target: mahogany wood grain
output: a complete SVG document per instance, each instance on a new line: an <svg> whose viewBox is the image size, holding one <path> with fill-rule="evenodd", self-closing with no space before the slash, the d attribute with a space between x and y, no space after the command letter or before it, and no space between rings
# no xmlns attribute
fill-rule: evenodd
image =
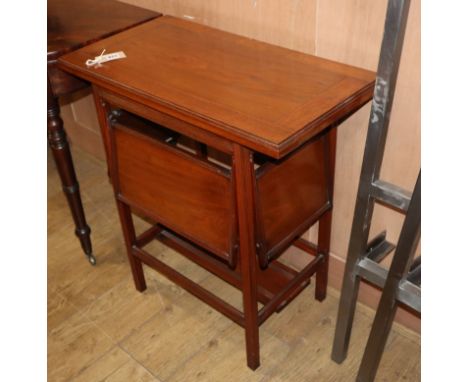
<svg viewBox="0 0 468 382"><path fill-rule="evenodd" d="M305 221L307 225L303 230L314 224L309 219L330 202L327 189L325 162L325 142L326 136L321 136L299 149L279 163L269 163L257 170L257 195L258 203L257 212L258 216L257 223L258 229L262 231L258 240L263 252L267 254L266 258L273 258L268 253L277 253L274 248L288 238L288 247L291 239L302 234L301 229Z"/></svg>
<svg viewBox="0 0 468 382"><path fill-rule="evenodd" d="M318 270L316 276L316 281L315 298L320 301L325 300L328 282L328 272L332 218L332 210L330 209L319 219L318 239L317 250L319 254L323 256L323 261L321 266ZM325 164L328 199L331 201L333 200L334 181L335 166L337 127L333 126L325 137L326 141Z"/></svg>
<svg viewBox="0 0 468 382"><path fill-rule="evenodd" d="M64 56L59 61L60 68L92 82L117 200L121 205L150 217L162 230L155 228L136 239L129 223L131 216L120 213L129 253L162 273L244 327L248 366L255 370L259 365L259 326L269 315L285 306L307 285L315 271L321 275L317 281L316 299L324 299L326 291L334 159L334 131L328 127L355 111L371 98L374 78L371 72L251 40L171 17L162 17ZM242 290L243 313L236 312L231 306L149 255L141 248L153 235L188 258ZM274 259L318 219L320 232L315 259L300 272L294 273ZM105 48L111 51L124 50L127 58L88 68L84 63ZM117 108L153 122L119 118ZM228 159L219 164L208 156L212 149ZM138 269L133 262L135 284L142 284ZM168 139L165 129L159 130L157 124L171 130L177 139ZM265 304L261 312L257 310L258 300Z"/></svg>
<svg viewBox="0 0 468 382"><path fill-rule="evenodd" d="M85 88L90 85L89 83L73 75L67 73L58 68L55 61L50 61L52 62L48 62L47 71L47 75L52 87L53 91L53 95L56 97L66 96L73 93Z"/></svg>
<svg viewBox="0 0 468 382"><path fill-rule="evenodd" d="M137 258L133 252L133 248L136 244L136 235L131 213L129 206L123 203L116 199L121 224L127 249L127 254L131 269L135 286L138 291L142 292L147 289L144 273L143 271L141 259Z"/></svg>
<svg viewBox="0 0 468 382"><path fill-rule="evenodd" d="M47 51L48 61L55 59L67 52L74 50L144 22L152 19L160 15L159 13L113 0L82 0L78 1L72 0L47 0Z"/></svg>
<svg viewBox="0 0 468 382"><path fill-rule="evenodd" d="M57 59L64 54L75 50L160 16L161 14L153 11L123 3L115 0L82 0L78 1L70 0L48 0L47 5L47 51L48 75L54 96L60 96L68 94L88 86L88 83L57 68L56 63Z"/></svg>
<svg viewBox="0 0 468 382"><path fill-rule="evenodd" d="M285 155L350 111L358 108L371 99L375 74L368 71L252 40L187 21L168 16L164 16L64 56L59 61L60 67L118 94L130 96L138 102L157 110L166 112L182 120L189 120L201 128L258 151L277 158ZM104 49L111 51L124 50L128 58L106 63L99 67L86 68L85 61L99 54Z"/></svg>
<svg viewBox="0 0 468 382"><path fill-rule="evenodd" d="M110 123L108 119L108 116L110 112L110 108L108 104L100 97L96 90L94 86L92 86L92 89L94 96L93 98L96 109L96 113L99 123L101 138L104 142L104 149L106 157L106 163L108 167L108 175L110 178L111 174L110 166L111 160L111 156L110 149L111 145L110 140Z"/></svg>
<svg viewBox="0 0 468 382"><path fill-rule="evenodd" d="M232 225L235 221L234 214L231 204L232 195L231 178L213 164L199 160L193 156L169 145L132 130L116 125L114 129L117 166L118 195L124 198L130 205L145 206L151 217L157 221L182 234L228 261L232 255Z"/></svg>
<svg viewBox="0 0 468 382"><path fill-rule="evenodd" d="M255 218L254 214L255 208L254 200L255 184L255 175L253 153L249 150L239 145L234 145L233 167L235 176L236 194L236 203L239 225L239 238L240 264L242 279L243 302L245 326L245 335L247 358L247 363L250 368L254 370L260 365L259 342L259 321L257 307L257 266L255 236Z"/></svg>
<svg viewBox="0 0 468 382"><path fill-rule="evenodd" d="M206 154L201 156L197 150L202 144L176 136L192 148L194 154L181 153L180 149L167 144L160 144L176 134L170 130L126 112L119 112L113 123L119 137L126 134L134 135L116 146L114 150L122 156L122 165L116 163L115 181L118 185L119 197L134 206L146 206L145 210L152 218L185 235L209 251L216 253L227 261L233 268L236 264L236 248L237 238L235 205L229 203L233 199L231 166L228 160L220 169L207 160ZM260 166L256 170L256 212L256 244L260 266L264 269L325 213L331 208L331 182L328 170L328 135L322 135L280 160L270 161L264 158L259 159ZM226 179L223 186L217 186L219 201L223 208L212 208L201 195L205 195L212 202L210 193L201 190L198 198L185 190L198 190L192 185L206 183L206 179L195 170L199 165L217 173L221 172ZM183 158L178 167L174 167L175 159L168 160L167 153L161 154L161 150L171 152ZM121 181L126 181L124 186L139 194L131 196L122 191ZM218 217L209 224L206 208L210 209ZM110 128L103 128L103 137L107 141ZM180 164L187 162L191 165L190 170ZM163 183L150 181L150 179L162 179ZM100 125L106 126L108 122L106 118ZM142 149L141 144L145 144L147 149ZM160 148L153 150L153 144ZM183 176L187 170L190 176ZM216 235L218 241L212 241ZM273 287L274 292L280 291ZM187 184L188 178L192 184ZM165 167L158 170L158 166Z"/></svg>

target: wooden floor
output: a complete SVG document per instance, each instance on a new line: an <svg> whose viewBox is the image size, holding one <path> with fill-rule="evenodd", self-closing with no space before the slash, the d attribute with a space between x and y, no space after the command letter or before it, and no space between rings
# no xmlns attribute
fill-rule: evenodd
<svg viewBox="0 0 468 382"><path fill-rule="evenodd" d="M126 258L122 236L105 164L83 152L73 150L86 213L92 230L92 240L98 264L95 268L88 264L74 235L72 221L53 161L48 157L48 363L49 381L168 381L354 381L373 318L373 312L362 305L358 306L348 359L340 366L331 361L330 356L339 296L338 291L330 290L326 301L319 303L313 299L313 282L298 298L279 314L274 314L260 329L261 366L255 373L246 367L243 329L152 270L145 269L149 288L142 294L134 289ZM377 377L377 381L420 381L420 336L394 324ZM240 308L242 303L240 293L161 244L151 244L152 253ZM136 227L142 228L147 224L139 219Z"/></svg>

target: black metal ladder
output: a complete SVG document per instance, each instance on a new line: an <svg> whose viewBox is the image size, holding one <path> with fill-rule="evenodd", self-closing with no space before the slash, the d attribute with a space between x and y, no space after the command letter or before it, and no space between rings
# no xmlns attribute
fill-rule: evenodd
<svg viewBox="0 0 468 382"><path fill-rule="evenodd" d="M410 2L409 0L388 0L383 39L380 54L363 160L342 288L332 354L332 359L340 364L346 358L360 282L362 278L384 289L382 295L357 379L359 381L373 381L396 311L397 303L402 303L417 311L421 312L421 291L420 284L421 266L420 257L413 262L414 253L420 239L420 172L413 193L380 179L380 174L402 48ZM386 256L394 250L395 246L387 241L385 231L369 242L369 233L375 201L407 214L405 220L390 269L386 269L379 264Z"/></svg>

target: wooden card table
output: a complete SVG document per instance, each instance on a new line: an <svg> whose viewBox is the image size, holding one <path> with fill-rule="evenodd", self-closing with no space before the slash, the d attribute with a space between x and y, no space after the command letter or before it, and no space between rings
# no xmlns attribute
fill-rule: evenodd
<svg viewBox="0 0 468 382"><path fill-rule="evenodd" d="M375 74L371 72L248 39L176 18L165 16L63 56L59 61L60 68L92 83L112 181L136 288L141 292L146 288L142 264L152 267L245 328L248 366L255 370L259 365L259 327L271 314L284 308L310 281L311 275L316 274L315 298L322 300L326 295L334 170L336 124L371 99ZM241 290L243 297L242 312L149 254L143 247L155 238ZM277 260L290 245L296 245L311 254L311 262L300 272L291 269ZM90 67L85 66L86 60L97 56L104 48L107 52L124 51L126 58ZM153 227L137 236L132 221L131 211L142 213L156 222ZM315 222L319 223L318 244L313 244L299 238Z"/></svg>
<svg viewBox="0 0 468 382"><path fill-rule="evenodd" d="M60 70L56 64L58 58L62 55L131 27L160 16L160 14L141 8L121 3L114 0L48 0L47 6L47 122L48 140L74 221L76 227L75 232L80 241L82 247L91 264L95 264L90 237L90 229L86 221L77 180L72 159L60 113L58 97L68 95L85 87L89 84Z"/></svg>

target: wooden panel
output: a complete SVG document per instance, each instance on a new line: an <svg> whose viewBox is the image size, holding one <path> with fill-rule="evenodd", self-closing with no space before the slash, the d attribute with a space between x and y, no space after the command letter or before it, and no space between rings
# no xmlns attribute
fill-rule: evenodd
<svg viewBox="0 0 468 382"><path fill-rule="evenodd" d="M170 16L164 16L61 57L58 62L60 67L103 87L124 95L132 93L132 98L143 104L160 110L169 108L183 119L189 117L194 118L197 126L246 146L277 158L286 154L339 118L361 106L371 98L375 75L371 72L241 37ZM122 50L127 54L127 58L91 68L84 65L87 58L95 56L105 48L111 51Z"/></svg>
<svg viewBox="0 0 468 382"><path fill-rule="evenodd" d="M115 127L116 160L119 192L131 205L145 206L145 212L157 221L183 234L200 245L224 258L229 259L233 242L232 229L235 220L232 207L233 199L230 178L210 165L202 165L192 157L158 141L151 140L140 133L120 127Z"/></svg>
<svg viewBox="0 0 468 382"><path fill-rule="evenodd" d="M263 228L264 234L264 248L267 252L293 233L328 202L328 196L326 185L324 138L323 136L293 154L279 164L270 163L265 165L268 169L260 175L258 180L259 226Z"/></svg>

